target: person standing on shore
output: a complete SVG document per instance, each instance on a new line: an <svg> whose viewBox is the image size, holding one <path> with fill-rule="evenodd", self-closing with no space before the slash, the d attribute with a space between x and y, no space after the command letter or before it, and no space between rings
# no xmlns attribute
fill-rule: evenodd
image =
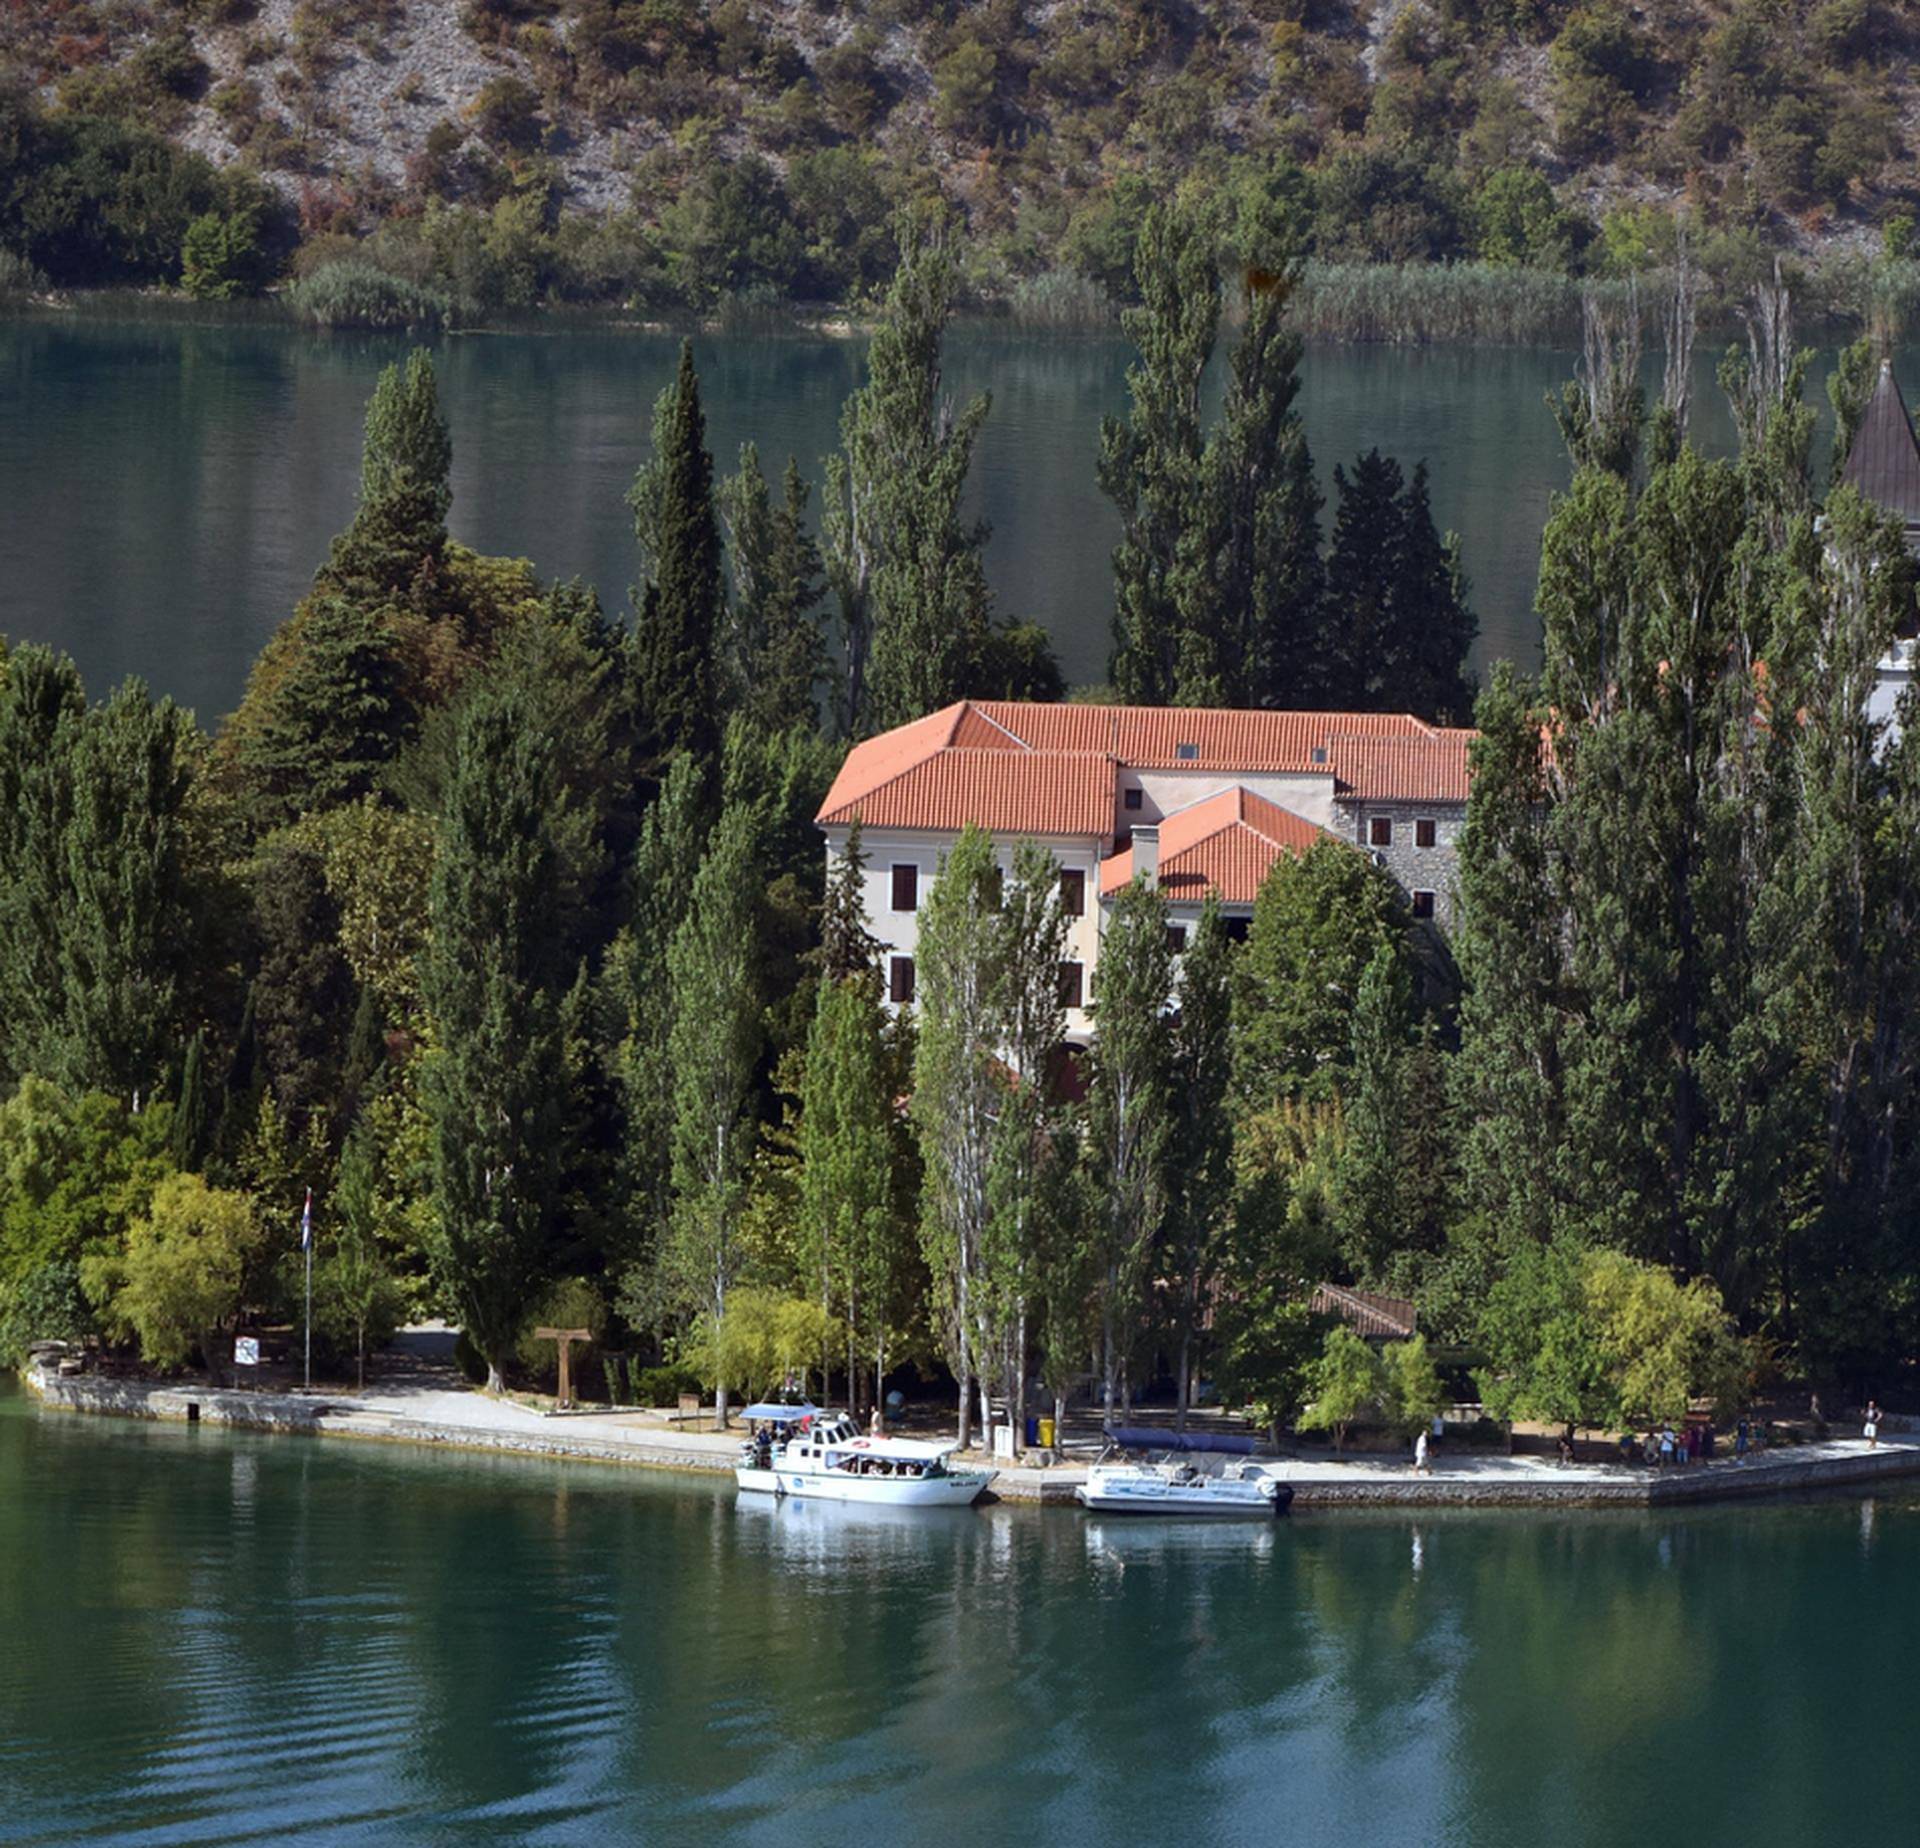
<svg viewBox="0 0 1920 1848"><path fill-rule="evenodd" d="M1417 1474L1430 1475L1429 1452L1429 1438L1426 1430L1422 1429L1416 1437L1414 1452L1414 1465Z"/></svg>
<svg viewBox="0 0 1920 1848"><path fill-rule="evenodd" d="M1881 1412L1876 1400L1870 1399L1866 1410L1864 1430L1864 1434L1871 1448L1877 1447L1877 1441Z"/></svg>

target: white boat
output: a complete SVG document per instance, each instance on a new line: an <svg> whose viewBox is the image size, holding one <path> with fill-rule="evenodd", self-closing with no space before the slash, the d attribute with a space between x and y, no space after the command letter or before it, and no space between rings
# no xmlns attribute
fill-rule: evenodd
<svg viewBox="0 0 1920 1848"><path fill-rule="evenodd" d="M744 1445L735 1473L741 1491L877 1506L912 1507L964 1506L974 1501L993 1478L994 1470L950 1469L947 1459L958 1446L863 1435L850 1416L813 1407L761 1404L749 1406L744 1415L754 1432Z"/></svg>
<svg viewBox="0 0 1920 1848"><path fill-rule="evenodd" d="M1252 1448L1251 1440L1205 1434L1174 1434L1141 1429L1123 1429L1108 1433L1108 1448L1075 1492L1077 1500L1090 1512L1194 1518L1273 1518L1287 1511L1293 1496L1292 1487L1268 1474L1262 1465L1243 1461L1209 1472L1176 1455L1186 1452L1213 1452L1244 1457ZM1158 1460L1112 1461L1115 1451L1162 1452Z"/></svg>

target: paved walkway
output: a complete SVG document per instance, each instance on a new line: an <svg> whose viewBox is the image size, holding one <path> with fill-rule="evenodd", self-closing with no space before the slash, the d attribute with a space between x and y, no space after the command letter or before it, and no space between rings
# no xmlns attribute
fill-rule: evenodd
<svg viewBox="0 0 1920 1848"><path fill-rule="evenodd" d="M374 1439L467 1446L502 1452L710 1472L732 1468L742 1433L684 1429L659 1412L628 1410L559 1413L539 1410L451 1383L445 1369L430 1362L401 1370L355 1392L253 1391L28 1370L27 1383L46 1403L72 1410ZM1858 1437L1775 1448L1738 1463L1730 1458L1663 1470L1594 1462L1563 1465L1548 1457L1439 1451L1430 1475L1417 1475L1405 1457L1369 1455L1272 1458L1267 1467L1295 1488L1295 1506L1654 1506L1795 1492L1920 1474L1920 1436L1900 1434L1874 1448ZM1081 1448L1065 1463L1044 1469L1002 1464L993 1489L1002 1499L1069 1503L1092 1452Z"/></svg>

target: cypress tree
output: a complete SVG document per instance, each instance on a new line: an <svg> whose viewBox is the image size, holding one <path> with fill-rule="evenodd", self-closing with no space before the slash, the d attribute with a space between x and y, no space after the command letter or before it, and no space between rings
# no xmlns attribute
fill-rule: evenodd
<svg viewBox="0 0 1920 1848"><path fill-rule="evenodd" d="M734 593L718 650L718 672L728 706L765 731L818 726L818 694L828 672L818 611L825 590L819 551L806 525L806 510L810 489L789 457L779 505L774 505L752 443L742 448L739 472L721 485L720 503L726 527Z"/></svg>
<svg viewBox="0 0 1920 1848"><path fill-rule="evenodd" d="M439 408L434 365L426 350L414 350L403 364L383 368L368 408L358 508L347 530L337 538L316 582L323 592L332 591L367 609L400 603L423 614L433 613L441 591L447 542L446 521L451 504L449 431Z"/></svg>
<svg viewBox="0 0 1920 1848"><path fill-rule="evenodd" d="M135 1103L152 1094L168 1068L191 937L192 899L183 865L192 723L169 699L153 703L142 685L131 680L76 727L71 755L72 807L63 845L66 876L59 959L65 1018L64 1078L70 1085L130 1095Z"/></svg>
<svg viewBox="0 0 1920 1848"><path fill-rule="evenodd" d="M65 1013L59 949L67 911L66 841L72 805L71 760L74 737L85 716L85 694L72 661L38 645L21 645L8 656L0 682L0 1070L14 1079L32 1073L52 1078L61 1068Z"/></svg>
<svg viewBox="0 0 1920 1848"><path fill-rule="evenodd" d="M866 928L865 868L867 863L859 820L855 816L842 853L835 859L828 878L821 914L820 956L823 981L829 982L855 977L876 966L878 942Z"/></svg>
<svg viewBox="0 0 1920 1848"><path fill-rule="evenodd" d="M253 924L259 952L253 988L254 1024L260 1055L281 1114L297 1138L316 1116L330 1125L341 1089L343 1042L352 996L352 977L339 947L339 911L327 885L325 867L319 855L289 842L264 855L253 877Z"/></svg>
<svg viewBox="0 0 1920 1848"><path fill-rule="evenodd" d="M551 1209L556 1190L566 1069L559 1014L567 976L560 954L552 818L558 798L552 748L513 702L483 695L463 719L432 880L430 942L422 982L436 1042L424 1086L433 1135L438 1221L435 1259L442 1287L488 1367L490 1389L497 1390L527 1304L546 1278Z"/></svg>
<svg viewBox="0 0 1920 1848"><path fill-rule="evenodd" d="M716 1340L727 1315L728 1296L744 1262L740 1225L753 1140L753 1083L762 1043L758 926L760 871L758 818L748 809L735 807L722 814L694 880L688 908L667 952L673 1016L666 1049L672 1078L671 1175L673 1198L667 1258L670 1277L681 1304L705 1317ZM716 1411L723 1427L727 1419L728 1382L716 1380Z"/></svg>
<svg viewBox="0 0 1920 1848"><path fill-rule="evenodd" d="M824 510L828 576L839 607L845 672L842 713L847 730L861 736L911 721L959 696L968 664L990 626L990 603L981 556L988 528L961 520L961 506L973 448L991 405L984 393L957 412L942 392L941 349L958 276L946 234L909 216L897 228L901 255L867 359L868 379L842 409L842 454L830 461Z"/></svg>
<svg viewBox="0 0 1920 1848"><path fill-rule="evenodd" d="M720 743L713 648L725 605L721 538L715 509L713 471L691 342L682 345L676 378L655 406L653 459L638 472L629 500L648 580L639 596L634 641L636 693L653 760L660 763L679 750L712 759Z"/></svg>
<svg viewBox="0 0 1920 1848"><path fill-rule="evenodd" d="M1382 1280L1404 1236L1400 1181L1403 1164L1399 1145L1405 1117L1405 1072L1411 999L1404 965L1393 944L1381 943L1368 962L1355 997L1350 1026L1350 1073L1345 1089L1346 1138L1340 1176L1340 1214L1346 1252L1355 1272L1370 1283Z"/></svg>
<svg viewBox="0 0 1920 1848"><path fill-rule="evenodd" d="M184 1172L197 1172L209 1146L208 1103L206 1087L204 1030L197 1029L189 1039L183 1058L179 1091L171 1126L170 1153L175 1167Z"/></svg>

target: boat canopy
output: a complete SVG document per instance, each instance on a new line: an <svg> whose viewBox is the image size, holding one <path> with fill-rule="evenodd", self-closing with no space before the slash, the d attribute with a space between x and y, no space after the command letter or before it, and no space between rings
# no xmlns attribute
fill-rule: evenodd
<svg viewBox="0 0 1920 1848"><path fill-rule="evenodd" d="M1219 1433L1197 1432L1182 1433L1150 1427L1112 1427L1105 1432L1108 1442L1127 1449L1236 1455L1251 1455L1256 1447L1256 1440L1251 1436Z"/></svg>
<svg viewBox="0 0 1920 1848"><path fill-rule="evenodd" d="M750 1421L786 1425L821 1416L820 1409L809 1403L798 1405L771 1403L755 1403L746 1407L742 1416Z"/></svg>

